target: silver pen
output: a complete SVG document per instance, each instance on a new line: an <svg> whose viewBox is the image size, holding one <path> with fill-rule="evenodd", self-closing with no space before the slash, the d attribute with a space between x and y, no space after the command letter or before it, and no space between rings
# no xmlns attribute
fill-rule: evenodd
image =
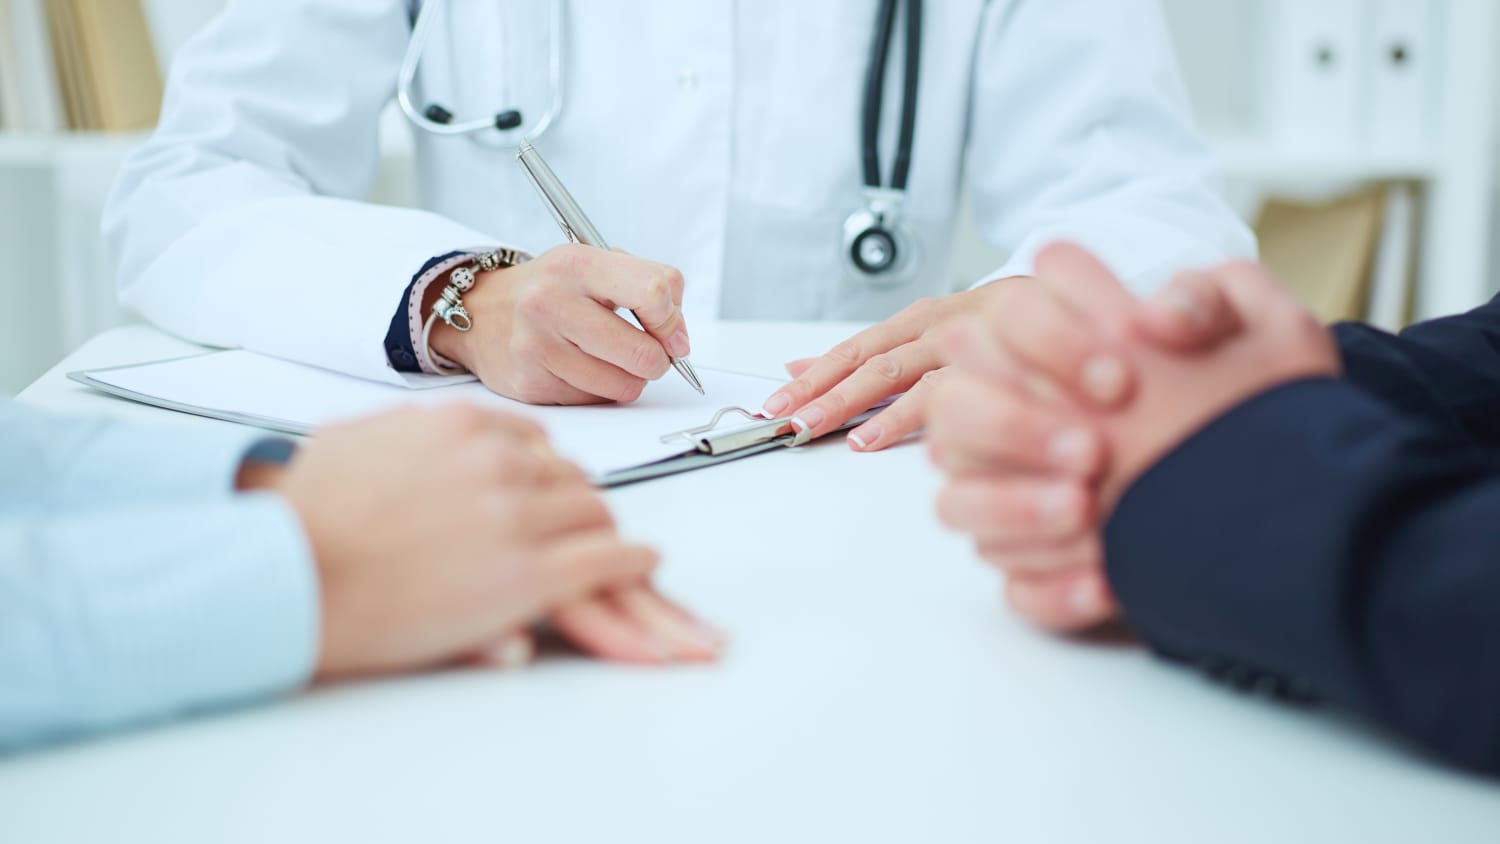
<svg viewBox="0 0 1500 844"><path fill-rule="evenodd" d="M517 159L538 191L565 235L573 242L608 250L609 246L558 178L529 141L522 140L518 148ZM698 394L707 394L687 357L670 357L672 365Z"/></svg>

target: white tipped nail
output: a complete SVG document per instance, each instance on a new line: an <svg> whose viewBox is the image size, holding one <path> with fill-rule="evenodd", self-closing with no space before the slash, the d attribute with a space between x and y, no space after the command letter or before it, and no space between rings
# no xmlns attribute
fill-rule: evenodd
<svg viewBox="0 0 1500 844"><path fill-rule="evenodd" d="M502 668L513 669L525 667L533 660L535 653L535 647L530 635L520 635L510 638L490 651L489 656L492 662Z"/></svg>
<svg viewBox="0 0 1500 844"><path fill-rule="evenodd" d="M1201 324L1204 320L1204 316L1193 297L1180 290L1169 290L1163 297L1164 303L1171 309L1195 324Z"/></svg>
<svg viewBox="0 0 1500 844"><path fill-rule="evenodd" d="M1103 598L1096 586L1091 582L1084 582L1076 585L1068 596L1068 601L1070 609L1079 616L1090 617L1099 614L1103 607Z"/></svg>
<svg viewBox="0 0 1500 844"><path fill-rule="evenodd" d="M850 433L847 438L856 445L859 450L864 450L868 448L868 444L857 433Z"/></svg>
<svg viewBox="0 0 1500 844"><path fill-rule="evenodd" d="M810 425L799 417L793 416L789 422L801 433L811 429Z"/></svg>

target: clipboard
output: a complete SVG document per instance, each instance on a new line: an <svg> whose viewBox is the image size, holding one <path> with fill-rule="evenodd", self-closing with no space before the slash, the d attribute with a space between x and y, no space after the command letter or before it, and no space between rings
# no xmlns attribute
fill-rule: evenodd
<svg viewBox="0 0 1500 844"><path fill-rule="evenodd" d="M792 431L791 417L770 419L739 406L722 407L700 425L673 431L653 431L660 444L648 458L616 468L590 468L593 481L602 488L613 488L705 468L772 451L801 446L808 440ZM241 352L214 352L169 360L70 372L68 379L110 396L178 412L254 427L281 434L304 437L332 419L294 419L301 408L261 405L251 402L234 405L191 392L153 387L131 389L110 376L149 367L210 362L213 356L254 354ZM337 386L358 391L394 390L394 394L408 399L453 391L442 388L413 391L373 383L268 358L253 364L268 367L295 367L289 374L312 379L317 386ZM833 434L864 423L895 397L841 425ZM489 401L510 402L490 394L477 383L458 386L461 399L465 390L482 392ZM544 416L560 409L521 407L520 412ZM355 415L382 410L376 398L371 398L371 405ZM605 430L594 421L590 432ZM548 428L545 417L536 419ZM633 429L638 435L644 433L639 426ZM681 424L681 409L675 422Z"/></svg>

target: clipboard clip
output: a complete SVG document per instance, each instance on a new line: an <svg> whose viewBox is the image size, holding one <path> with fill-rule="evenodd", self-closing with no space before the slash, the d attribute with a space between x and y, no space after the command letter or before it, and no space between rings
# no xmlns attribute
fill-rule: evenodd
<svg viewBox="0 0 1500 844"><path fill-rule="evenodd" d="M722 408L706 424L663 435L659 440L665 444L681 439L687 440L700 452L712 455L722 455L783 438L787 446L797 445L796 437L782 431L790 425L791 417L767 419L762 415L735 406ZM714 435L715 431L727 415L737 415L752 423Z"/></svg>
<svg viewBox="0 0 1500 844"><path fill-rule="evenodd" d="M763 415L734 406L719 409L707 424L662 435L659 440L666 445L678 439L687 439L699 452L710 455L722 455L774 441L791 448L804 445L811 440L810 431L795 433L790 430L793 416L766 419ZM835 430L844 431L856 427L873 417L900 397L900 393L881 401L863 413L852 418ZM715 431L727 415L737 414L751 423L716 435Z"/></svg>

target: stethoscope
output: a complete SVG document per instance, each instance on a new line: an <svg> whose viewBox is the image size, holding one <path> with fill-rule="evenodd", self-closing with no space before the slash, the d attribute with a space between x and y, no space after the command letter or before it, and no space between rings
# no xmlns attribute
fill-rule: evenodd
<svg viewBox="0 0 1500 844"><path fill-rule="evenodd" d="M535 141L548 131L562 112L565 82L566 50L564 35L564 0L549 0L549 105L542 117L528 126L521 111L514 108L503 109L493 114L470 119L456 120L455 114L444 106L432 101L419 111L413 99L416 74L431 37L431 29L447 0L425 0L417 14L398 76L397 98L402 111L417 128L439 135L452 136L466 135L481 143L503 149L518 150L521 140Z"/></svg>
<svg viewBox="0 0 1500 844"><path fill-rule="evenodd" d="M905 0L902 102L897 147L889 185L883 182L879 158L879 132L887 67L896 25L897 8L903 0L880 0L864 85L861 125L861 141L864 206L846 218L843 229L843 261L847 269L873 286L886 287L904 284L919 261L918 242L904 223L904 208L911 163L917 109L923 0ZM431 29L447 0L426 0L418 11L398 79L397 98L403 112L417 128L443 136L469 136L479 142L502 149L518 149L522 139L534 141L549 131L562 111L565 82L564 0L550 0L549 107L542 117L529 125L518 108L505 108L493 114L460 120L449 108L432 101L419 109L414 100L415 78L431 35Z"/></svg>

